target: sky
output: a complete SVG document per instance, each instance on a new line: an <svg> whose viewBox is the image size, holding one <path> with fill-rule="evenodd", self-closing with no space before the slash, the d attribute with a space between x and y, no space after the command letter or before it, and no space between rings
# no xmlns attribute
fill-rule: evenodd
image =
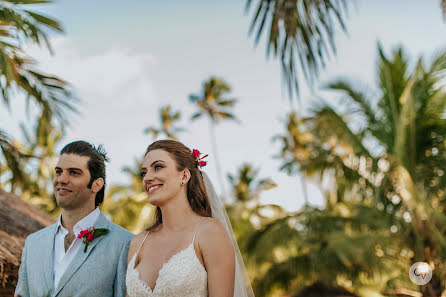
<svg viewBox="0 0 446 297"><path fill-rule="evenodd" d="M279 170L281 160L273 157L279 153L280 143L272 141L272 136L285 133L285 115L295 107L302 115L320 98L333 105L339 101L339 94L324 91L323 86L330 80L341 77L349 78L373 97L376 93L376 76L377 46L379 41L387 53L399 46L403 46L413 61L422 54L428 62L432 55L445 47L446 24L442 18L439 0L356 1L356 5L350 9L346 23L347 35L338 27L335 34L337 54L332 56L315 87L310 91L302 78L300 99L291 101L283 92L279 64L273 57L267 58L263 38L257 47L248 33L252 14L245 10L246 1L169 1L62 0L36 8L41 12L56 18L62 22L66 34L51 36L55 54L51 55L43 49L32 47L25 50L38 61L40 70L57 75L71 83L81 101L78 115L68 115L71 124L61 144L81 139L105 146L111 159L108 169L108 184L126 183L128 178L121 170L123 166L131 166L137 158L141 158L146 148L154 139L142 133L146 126L159 126L159 107L169 104L183 114L179 126L187 130L178 136L187 146L210 154L209 163L204 169L213 180L218 192L223 191L218 183L207 121L203 119L193 122L188 121L196 108L188 100L189 94L200 94L203 81L213 75L224 79L232 88L230 96L239 99L233 112L242 123L222 122L216 128L219 158L225 175L234 174L243 163L249 163L259 170L259 178L272 178L279 186L262 194L261 202L278 204L291 211L299 209L304 203L300 176L288 176ZM19 121L30 124L24 113L23 96L18 95L9 112L0 111L0 125L13 136L20 138ZM323 199L315 181L306 181L311 204L322 207ZM229 192L229 183L224 186Z"/></svg>

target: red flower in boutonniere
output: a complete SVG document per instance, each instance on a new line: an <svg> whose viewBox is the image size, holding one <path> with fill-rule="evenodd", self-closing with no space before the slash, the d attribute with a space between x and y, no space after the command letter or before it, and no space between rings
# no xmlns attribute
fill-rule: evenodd
<svg viewBox="0 0 446 297"><path fill-rule="evenodd" d="M103 228L95 229L95 227L94 227L83 230L78 234L78 239L83 238L83 243L85 244L84 253L86 253L88 247L93 240L99 237L108 233L109 231L109 229Z"/></svg>

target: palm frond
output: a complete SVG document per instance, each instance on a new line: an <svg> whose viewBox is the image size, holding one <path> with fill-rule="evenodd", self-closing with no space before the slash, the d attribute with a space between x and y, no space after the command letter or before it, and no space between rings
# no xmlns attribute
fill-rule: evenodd
<svg viewBox="0 0 446 297"><path fill-rule="evenodd" d="M372 157L370 153L365 146L364 146L360 135L355 134L350 128L347 123L343 118L343 117L336 112L329 106L322 106L322 107L314 111L315 116L311 120L314 124L320 137L327 139L334 136L339 141L341 145L346 145L346 148L351 147L353 153L358 154L360 153L365 155L368 157Z"/></svg>
<svg viewBox="0 0 446 297"><path fill-rule="evenodd" d="M345 31L344 21L347 9L345 0L301 1L286 0L282 1L274 0L260 0L256 1L248 0L246 7L247 12L255 5L254 14L249 31L250 35L255 34L255 45L258 45L262 35L266 32L267 55L271 54L281 60L282 75L288 92L291 98L299 93L299 70L303 73L310 86L318 76L321 69L325 67L326 62L331 54L336 52L334 41L334 28L337 24Z"/></svg>
<svg viewBox="0 0 446 297"><path fill-rule="evenodd" d="M343 79L339 79L329 83L327 86L329 89L334 90L342 91L346 93L348 97L347 98L355 102L359 105L361 111L366 118L368 124L372 126L376 124L375 112L369 102L364 93L360 91L354 89L348 81Z"/></svg>
<svg viewBox="0 0 446 297"><path fill-rule="evenodd" d="M21 39L33 42L40 45L43 41L51 52L50 44L47 37L47 33L43 30L43 26L54 31L62 32L62 29L59 23L55 20L32 11L23 9L22 5L28 4L45 3L40 1L22 1L22 3L15 3L11 1L3 1L0 7L0 18L3 24L7 24L11 29L11 34L19 45Z"/></svg>

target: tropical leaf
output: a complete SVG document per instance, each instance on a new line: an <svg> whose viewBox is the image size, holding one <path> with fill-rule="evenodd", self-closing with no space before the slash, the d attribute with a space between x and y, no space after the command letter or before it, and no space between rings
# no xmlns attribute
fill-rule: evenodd
<svg viewBox="0 0 446 297"><path fill-rule="evenodd" d="M62 32L61 25L55 20L26 8L36 4L50 3L51 1L34 0L14 1L0 2L0 93L2 103L10 110L11 106L11 94L18 90L26 95L28 111L30 106L37 109L40 118L46 117L45 121L49 123L56 122L61 129L68 123L69 115L76 112L76 105L78 101L68 83L60 78L46 74L37 69L36 62L25 54L21 48L24 43L43 44L51 51L47 35L51 32ZM0 133L0 140L3 144L1 158L7 159L8 168L13 172L14 180L21 183L27 183L24 173L19 176L19 166L20 160L27 152L18 153L17 148L12 147L10 140ZM49 127L42 124L38 132L44 134L43 127Z"/></svg>
<svg viewBox="0 0 446 297"><path fill-rule="evenodd" d="M446 95L444 88L445 53L438 53L427 66L420 57L413 68L408 67L409 63L402 49L397 49L388 58L379 45L378 86L377 98L366 96L345 79L335 80L328 84L329 89L342 92L342 110L323 104L312 109L310 115L304 118L291 111L285 124L285 133L277 135L273 140L281 142L281 150L277 157L282 161L280 169L291 175L301 174L306 177L318 176L320 182L327 184L325 209L319 210L306 207L296 214L286 216L261 226L246 245L249 250L258 252L259 261L267 268L258 273L256 283L260 292L269 292L264 283L271 287L278 286L293 295L295 288L322 280L330 286L342 285L342 280L348 280L358 295L368 296L366 288L372 288L377 295L389 292L406 292L417 290L407 279L407 268L416 261L424 261L437 266L444 262L446 255L445 229L446 219L443 213L446 179L442 164L446 164L446 117ZM425 296L440 296L446 285L443 269L434 273L432 282L422 291ZM297 259L306 259L309 268L304 276L286 272ZM285 232L282 238L277 234L279 229ZM280 251L281 257L273 257Z"/></svg>
<svg viewBox="0 0 446 297"><path fill-rule="evenodd" d="M160 108L159 112L160 128L152 127L148 127L144 129L144 134L152 133L152 138L156 138L160 135L164 135L168 138L175 140L177 140L177 134L186 130L184 129L175 127L175 123L181 119L181 113L178 111L173 111L171 105L167 105Z"/></svg>
<svg viewBox="0 0 446 297"><path fill-rule="evenodd" d="M252 6L254 11L249 31L250 35L255 35L254 40L257 46L262 36L266 33L267 55L272 55L280 60L283 79L290 97L299 94L299 72L303 74L310 86L318 76L320 71L325 65L331 54L336 52L334 40L334 29L337 24L345 31L344 21L347 9L345 0L304 1L282 0L260 0L256 1L246 0L246 11L250 11Z"/></svg>

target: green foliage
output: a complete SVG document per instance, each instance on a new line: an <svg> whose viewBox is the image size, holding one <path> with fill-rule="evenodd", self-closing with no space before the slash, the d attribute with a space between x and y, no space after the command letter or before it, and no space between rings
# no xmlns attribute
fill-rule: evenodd
<svg viewBox="0 0 446 297"><path fill-rule="evenodd" d="M301 0L261 0L255 1L247 0L247 11L255 4L254 13L249 32L255 35L255 44L258 44L263 34L267 34L266 38L267 46L267 56L271 54L276 58L280 59L282 73L290 98L299 93L299 85L298 81L301 73L311 85L318 76L320 71L325 65L331 54L336 52L334 38L335 26L338 25L346 32L344 23L347 10L348 1L342 0L307 1Z"/></svg>
<svg viewBox="0 0 446 297"><path fill-rule="evenodd" d="M270 179L262 179L257 181L256 179L259 170L253 168L251 164L245 163L240 167L238 172L238 176L234 176L228 173L228 178L232 186L234 192L233 195L237 202L247 202L251 200L258 201L261 191L268 190L278 186L276 183Z"/></svg>
<svg viewBox="0 0 446 297"><path fill-rule="evenodd" d="M280 60L282 76L290 98L299 97L299 78L303 75L310 87L314 86L314 81L318 79L320 71L324 68L331 55L336 54L335 33L338 28L345 32L348 30L345 24L349 6L354 5L355 1L336 0L246 0L246 12L252 11L252 18L248 34L253 35L255 46L259 44L263 36L265 37L267 58L271 55L275 58ZM446 0L441 0L441 7L444 19L446 19Z"/></svg>
<svg viewBox="0 0 446 297"><path fill-rule="evenodd" d="M62 129L52 124L46 116L42 115L37 120L30 132L24 125L21 125L23 135L25 142L23 143L16 142L14 148L18 150L16 154L23 154L18 157L13 159L17 162L15 166L10 166L4 169L0 174L2 181L1 186L18 195L26 201L44 210L50 214L57 215L59 211L53 192L52 182L54 175L54 169L57 163L58 153L55 149L62 138L64 133ZM4 156L13 153L14 149L10 150L5 150ZM12 169L14 168L19 168L18 174Z"/></svg>
<svg viewBox="0 0 446 297"><path fill-rule="evenodd" d="M395 292L418 289L406 278L407 270L414 261L425 261L438 268L446 258L446 243L443 239L446 234L444 208L446 181L442 164L446 164L446 121L444 114L446 107L446 93L443 88L446 53L439 53L427 67L420 58L413 70L408 68L408 61L402 49L397 49L389 59L379 46L378 83L378 98L368 98L367 94L343 79L330 82L327 87L343 94L343 111L324 104L313 107L311 117L299 118L297 113L290 113L286 123L286 133L275 137L281 144L281 169L291 175L299 172L307 177L316 177L320 182L329 181L326 207L322 210L307 208L266 225L253 235L248 245L248 251L255 252L267 268L256 281L256 289L262 294L268 293L272 287L278 286L292 293L300 287L321 281L332 286L341 285L363 296L365 287L369 293L382 294L391 289ZM436 269L432 281L422 290L425 296L439 296L445 287L443 269ZM280 232L285 233L280 241Z"/></svg>
<svg viewBox="0 0 446 297"><path fill-rule="evenodd" d="M194 120L199 118L204 115L208 116L212 123L217 123L223 120L237 120L235 116L230 111L237 101L236 99L224 97L229 94L231 90L230 86L223 80L215 77L212 77L203 84L202 94L198 95L189 95L190 102L194 104L198 107L198 111L192 115L191 119Z"/></svg>
<svg viewBox="0 0 446 297"><path fill-rule="evenodd" d="M232 225L245 265L252 281L257 276L259 269L255 253L248 252L247 246L250 235L254 232L261 226L274 220L286 212L279 206L271 204L265 205L261 205L259 201L260 195L263 191L269 190L277 186L275 182L269 178L258 178L259 170L254 168L251 164L245 163L240 166L235 174L228 174L228 178L231 184L233 192L231 196L236 200L232 203L225 206Z"/></svg>
<svg viewBox="0 0 446 297"><path fill-rule="evenodd" d="M108 191L101 209L107 215L116 223L134 233L138 233L148 227L153 219L155 207L151 206L147 199L147 195L143 190L140 173L142 165L142 161L137 160L132 167L124 167L122 171L129 176L130 181L127 183L111 185Z"/></svg>
<svg viewBox="0 0 446 297"><path fill-rule="evenodd" d="M36 62L25 54L20 47L25 43L30 43L38 45L45 45L51 51L50 45L46 34L51 31L56 32L62 32L61 25L55 20L32 11L26 7L41 3L50 3L51 1L34 0L24 1L3 1L0 5L0 84L1 101L6 108L10 109L11 103L11 94L17 89L26 94L28 104L33 103L41 113L40 117L45 117L50 124L54 119L61 126L67 123L67 112L75 112L76 99L68 83L57 77L43 73L36 69ZM1 158L5 160L6 166L2 170L7 169L11 171L14 180L23 184L27 182L20 163L22 158L27 156L7 135L7 131L0 130L0 138Z"/></svg>
<svg viewBox="0 0 446 297"><path fill-rule="evenodd" d="M223 202L227 199L225 190L225 186L223 182L222 172L217 150L217 143L215 129L215 125L221 121L230 120L238 121L234 114L231 112L236 103L237 99L225 97L231 92L230 86L222 79L214 77L211 77L203 83L201 94L193 94L189 96L190 102L195 105L198 109L191 117L192 121L197 119L206 114L210 122L210 133L212 144L213 153L215 160L220 187L222 191Z"/></svg>
<svg viewBox="0 0 446 297"><path fill-rule="evenodd" d="M186 129L174 127L175 122L179 121L181 117L181 113L178 111L173 111L171 105L167 105L160 108L160 128L154 127L147 127L144 131L145 134L151 134L152 138L156 139L160 135L164 135L168 138L175 140L177 140L176 134L184 131Z"/></svg>

